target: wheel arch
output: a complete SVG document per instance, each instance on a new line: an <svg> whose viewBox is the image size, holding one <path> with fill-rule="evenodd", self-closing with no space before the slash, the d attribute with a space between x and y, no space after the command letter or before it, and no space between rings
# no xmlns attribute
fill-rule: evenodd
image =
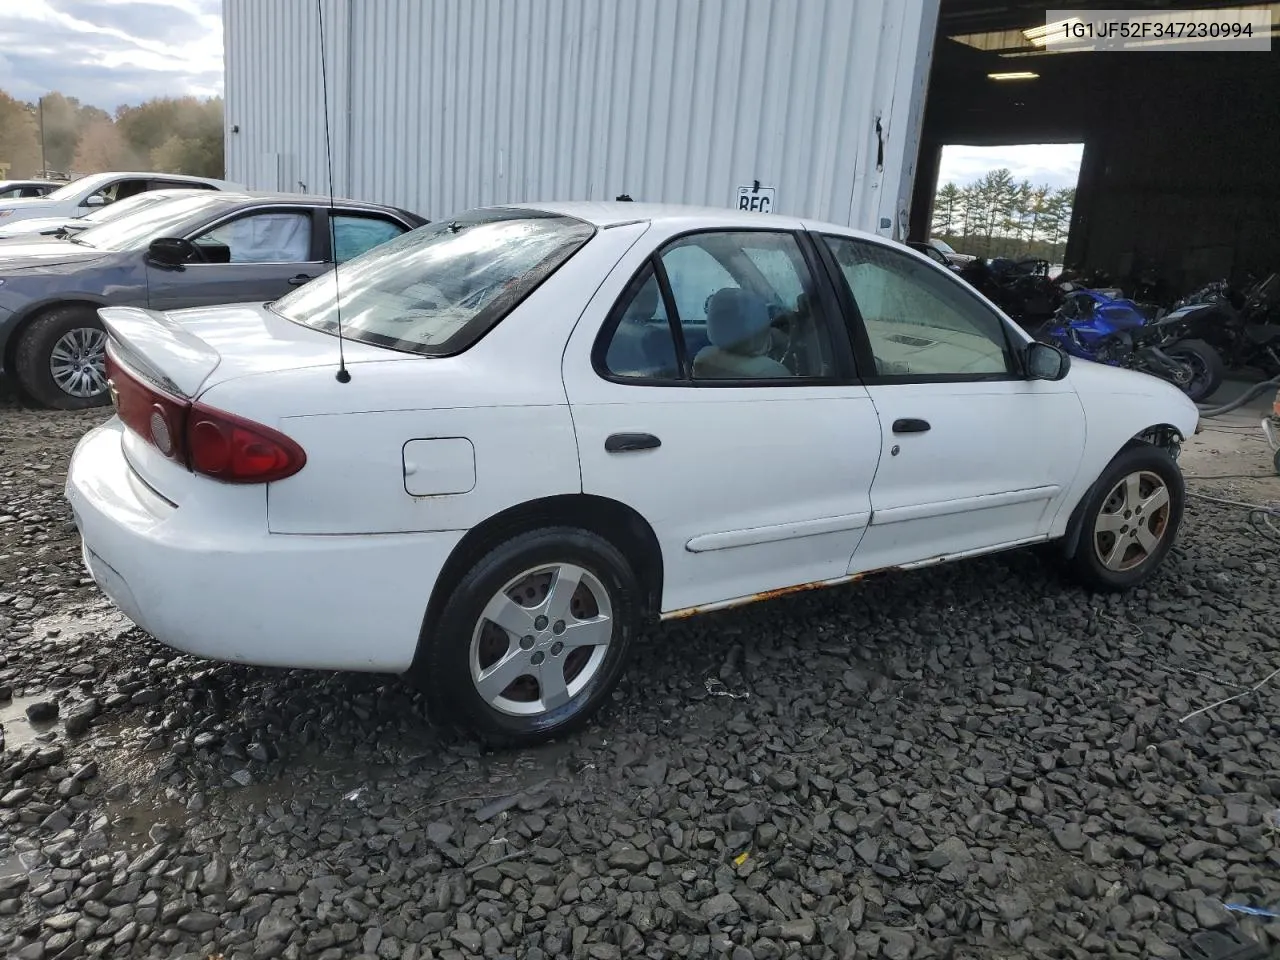
<svg viewBox="0 0 1280 960"><path fill-rule="evenodd" d="M422 640L438 621L451 594L468 570L500 542L530 531L551 526L569 526L589 531L608 541L621 552L632 566L642 588L641 613L646 622L655 620L660 610L663 585L663 567L661 549L652 527L637 511L618 501L594 495L578 493L552 496L522 503L496 514L470 530L454 548L433 585L419 639L416 661L422 650Z"/></svg>
<svg viewBox="0 0 1280 960"><path fill-rule="evenodd" d="M1083 524L1084 508L1095 492L1099 481L1109 465L1124 451L1143 444L1158 447L1165 450L1176 460L1182 442L1186 439L1179 427L1166 422L1150 425L1133 435L1111 454L1101 469L1073 506L1061 544L1064 555L1069 556L1076 550Z"/></svg>

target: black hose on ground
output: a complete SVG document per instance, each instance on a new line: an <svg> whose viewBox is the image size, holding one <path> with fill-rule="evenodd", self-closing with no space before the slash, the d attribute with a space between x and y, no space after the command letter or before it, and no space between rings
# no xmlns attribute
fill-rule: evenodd
<svg viewBox="0 0 1280 960"><path fill-rule="evenodd" d="M1270 389L1280 389L1280 375L1260 383L1249 389L1240 397L1226 404L1211 408L1199 407L1199 414L1201 418L1212 418L1234 410L1258 397Z"/></svg>

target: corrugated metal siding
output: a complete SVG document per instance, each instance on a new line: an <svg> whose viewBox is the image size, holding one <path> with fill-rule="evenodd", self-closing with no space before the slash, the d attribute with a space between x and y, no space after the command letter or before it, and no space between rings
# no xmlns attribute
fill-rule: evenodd
<svg viewBox="0 0 1280 960"><path fill-rule="evenodd" d="M901 219L909 193L938 0L351 0L324 0L336 190L344 194L403 205L433 218L476 205L537 200L608 199L625 192L637 200L731 205L738 184L776 186L779 211L872 228ZM228 135L228 176L257 187L261 157L282 154L294 176L318 192L326 186L315 1L311 0L226 0L227 122L242 129Z"/></svg>

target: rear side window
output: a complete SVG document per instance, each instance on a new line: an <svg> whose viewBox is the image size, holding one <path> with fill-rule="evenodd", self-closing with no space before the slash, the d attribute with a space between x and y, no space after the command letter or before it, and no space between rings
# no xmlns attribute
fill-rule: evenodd
<svg viewBox="0 0 1280 960"><path fill-rule="evenodd" d="M510 208L490 208L443 219L377 246L275 302L272 308L286 319L336 335L340 303L343 337L397 350L428 355L447 355L463 351L504 317L591 238L595 228L576 218Z"/></svg>
<svg viewBox="0 0 1280 960"><path fill-rule="evenodd" d="M331 217L332 239L335 259L339 263L344 263L406 232L403 226L386 218L357 214L340 214Z"/></svg>

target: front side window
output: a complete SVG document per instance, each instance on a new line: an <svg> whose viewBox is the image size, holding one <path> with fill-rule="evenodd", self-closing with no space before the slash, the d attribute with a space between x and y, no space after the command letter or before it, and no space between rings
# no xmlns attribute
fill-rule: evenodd
<svg viewBox="0 0 1280 960"><path fill-rule="evenodd" d="M336 262L343 263L365 252L406 232L406 228L391 220L378 216L358 214L339 214L331 217L333 249Z"/></svg>
<svg viewBox="0 0 1280 960"><path fill-rule="evenodd" d="M494 326L592 237L595 228L573 217L511 208L474 210L427 225L379 245L274 302L273 310L292 321L336 335L340 307L343 337L404 351L429 355L448 355L463 350Z"/></svg>
<svg viewBox="0 0 1280 960"><path fill-rule="evenodd" d="M311 260L311 235L312 215L309 210L300 212L292 211L275 211L251 213L223 223L192 240L206 261L213 263L303 263Z"/></svg>
<svg viewBox="0 0 1280 960"><path fill-rule="evenodd" d="M633 283L612 315L616 319L605 355L605 371L617 376L680 381L788 381L832 377L839 371L828 319L819 307L813 278L795 236L788 232L702 232L673 241L656 256L671 293L670 304L655 301L659 287L651 265L640 286ZM673 310L680 344L674 343L674 333L660 334L668 309ZM640 372L624 373L613 358L629 357L627 369ZM675 359L682 354L686 363L681 369Z"/></svg>
<svg viewBox="0 0 1280 960"><path fill-rule="evenodd" d="M134 196L143 192L147 189L148 181L141 179L126 179L110 182L89 196L100 197L105 204L110 204ZM87 197L84 205L89 205Z"/></svg>
<svg viewBox="0 0 1280 960"><path fill-rule="evenodd" d="M878 374L883 377L941 377L1006 378L1016 370L1002 320L959 286L958 282L905 254L872 242L840 237L825 237L855 302L869 341Z"/></svg>

